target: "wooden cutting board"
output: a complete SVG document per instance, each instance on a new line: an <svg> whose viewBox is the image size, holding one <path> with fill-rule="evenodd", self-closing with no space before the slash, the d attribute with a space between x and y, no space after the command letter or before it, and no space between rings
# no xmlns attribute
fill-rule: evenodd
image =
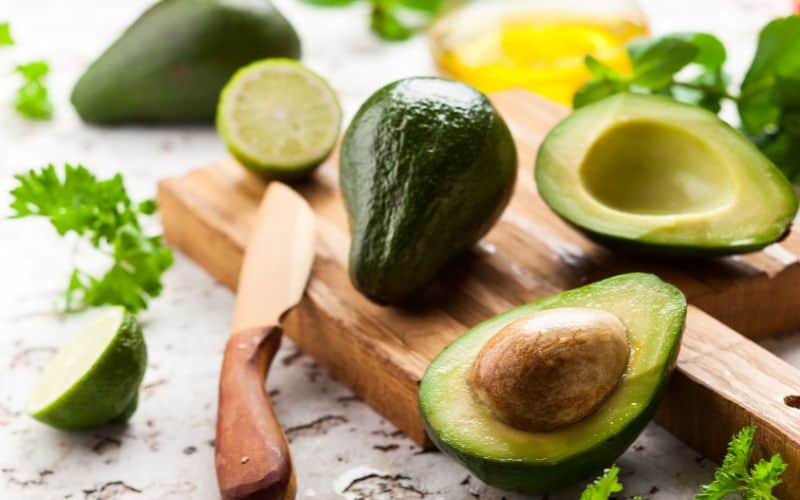
<svg viewBox="0 0 800 500"><path fill-rule="evenodd" d="M521 169L514 198L497 225L474 250L452 263L430 289L426 308L406 310L376 306L358 293L350 283L346 268L349 239L345 209L338 191L337 158L331 158L308 183L296 186L311 204L317 216L317 254L310 283L302 303L285 320L285 331L299 346L421 446L427 443L417 407L417 388L428 362L448 343L475 324L509 308L610 275L637 270L653 272L682 289L692 304L676 372L657 419L683 440L710 457L720 459L730 436L746 423L759 425L757 456L779 453L790 464L780 498L800 498L800 376L800 372L743 336L737 330L754 339L800 328L800 236L793 232L783 242L751 255L694 263L663 264L616 255L590 242L555 216L536 193L532 172L535 152L545 133L568 112L565 108L520 90L493 94L492 99L509 124L517 143ZM166 239L205 268L222 283L235 289L244 246L265 184L228 160L160 182L158 195Z"/></svg>

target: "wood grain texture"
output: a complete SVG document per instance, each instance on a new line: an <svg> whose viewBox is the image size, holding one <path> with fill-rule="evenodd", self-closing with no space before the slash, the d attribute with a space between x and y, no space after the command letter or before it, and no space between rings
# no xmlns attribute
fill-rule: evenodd
<svg viewBox="0 0 800 500"><path fill-rule="evenodd" d="M417 442L427 443L417 409L417 387L426 365L445 345L473 325L511 307L614 274L631 271L650 271L681 288L692 303L753 339L800 328L800 262L800 237L793 233L784 242L754 254L693 264L662 264L615 255L578 234L550 211L536 192L532 172L536 148L547 130L567 113L563 108L524 92L512 91L492 96L514 134L520 156L520 173L513 201L493 230L469 253L451 263L426 293L429 307L412 310L379 307L352 289L346 267L349 239L346 214L338 191L337 158L332 157L309 182L295 187L309 201L317 217L316 257L309 286L300 305L285 318L285 331L306 352ZM781 452L792 464L787 476L800 477L799 410L782 404L784 396L800 393L800 373L699 310L693 307L676 378L661 410L662 421L680 437L711 457L720 458L724 443L741 423L755 421L765 426L758 438L762 452ZM195 260L228 287L235 288L242 254L264 185L230 160L163 181L158 190L166 239ZM800 485L789 480L781 498L800 498ZM747 358L737 358L740 347Z"/></svg>

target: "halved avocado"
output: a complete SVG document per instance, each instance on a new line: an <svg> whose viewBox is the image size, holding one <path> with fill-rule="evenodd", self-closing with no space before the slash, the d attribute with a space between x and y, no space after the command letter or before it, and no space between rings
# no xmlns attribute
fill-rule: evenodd
<svg viewBox="0 0 800 500"><path fill-rule="evenodd" d="M561 488L588 478L597 471L610 465L636 438L653 415L676 360L686 315L686 300L680 291L651 274L633 273L618 276L565 292L511 310L476 326L447 346L429 366L421 383L419 397L421 410L428 434L439 449L458 460L486 483L505 489L531 493L540 493ZM627 366L616 387L594 412L577 422L546 432L529 432L511 426L499 420L472 392L468 381L470 368L481 350L496 333L513 322L542 310L566 307L599 309L617 316L627 329L630 352Z"/></svg>
<svg viewBox="0 0 800 500"><path fill-rule="evenodd" d="M539 151L535 173L539 193L553 210L567 221L602 242L640 253L682 256L726 255L756 250L771 244L785 234L797 211L798 203L794 189L780 171L741 134L709 111L664 97L632 94L620 94L575 111L548 134Z"/></svg>

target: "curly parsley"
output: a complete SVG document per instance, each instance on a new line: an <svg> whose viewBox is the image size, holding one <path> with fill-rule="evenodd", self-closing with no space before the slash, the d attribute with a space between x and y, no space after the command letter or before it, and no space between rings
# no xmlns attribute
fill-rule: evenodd
<svg viewBox="0 0 800 500"><path fill-rule="evenodd" d="M761 460L748 469L753 449L753 442L756 429L753 425L742 429L729 443L727 453L721 466L715 471L714 480L710 483L702 487L700 493L696 496L696 500L721 500L733 495L746 500L778 500L771 492L781 481L781 476L787 467L779 455L773 455L770 460Z"/></svg>
<svg viewBox="0 0 800 500"><path fill-rule="evenodd" d="M16 66L16 71L24 78L24 82L17 92L15 100L15 106L17 111L21 114L33 120L48 120L52 118L53 112L53 106L49 96L49 92L44 80L49 72L49 65L44 61L35 61Z"/></svg>
<svg viewBox="0 0 800 500"><path fill-rule="evenodd" d="M19 184L11 190L13 218L36 216L47 217L60 236L72 232L86 239L93 247L110 255L114 263L103 276L95 277L79 269L73 270L65 295L65 310L70 311L107 304L121 305L133 312L146 308L149 300L162 292L161 276L171 265L174 259L171 250L163 244L160 236L146 235L140 223L140 217L153 214L156 209L155 201L149 199L135 205L129 198L120 173L102 181L83 166L66 164L61 177L53 165L14 176Z"/></svg>

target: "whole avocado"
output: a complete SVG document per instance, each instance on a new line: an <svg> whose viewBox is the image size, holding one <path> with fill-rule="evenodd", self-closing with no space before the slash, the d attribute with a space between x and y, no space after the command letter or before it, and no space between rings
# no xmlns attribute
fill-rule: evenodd
<svg viewBox="0 0 800 500"><path fill-rule="evenodd" d="M349 216L352 239L349 258L350 277L357 289L376 302L391 304L409 301L429 283L448 260L469 248L489 230L507 205L516 179L517 157L514 141L504 121L486 97L468 85L440 78L416 77L394 82L380 89L361 106L345 134L340 154L340 181Z"/></svg>
<svg viewBox="0 0 800 500"><path fill-rule="evenodd" d="M220 91L237 69L255 60L272 57L300 58L300 42L294 29L269 0L162 0L146 11L92 64L75 85L70 100L83 121L101 124L132 122L213 122Z"/></svg>

